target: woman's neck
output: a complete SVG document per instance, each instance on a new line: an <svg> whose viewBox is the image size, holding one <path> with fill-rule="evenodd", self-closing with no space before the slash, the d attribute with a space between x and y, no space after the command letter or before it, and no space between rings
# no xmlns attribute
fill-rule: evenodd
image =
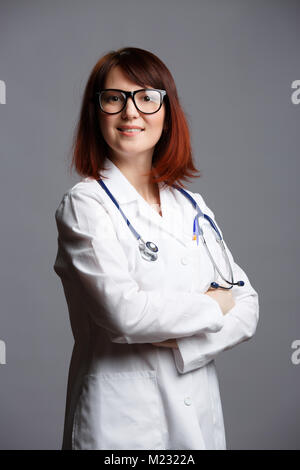
<svg viewBox="0 0 300 470"><path fill-rule="evenodd" d="M150 183L150 177L144 174L151 171L151 165L146 161L138 162L114 160L112 157L109 157L112 162L116 165L128 180L135 188L140 195L150 204L155 204L159 203L159 189L157 183Z"/></svg>

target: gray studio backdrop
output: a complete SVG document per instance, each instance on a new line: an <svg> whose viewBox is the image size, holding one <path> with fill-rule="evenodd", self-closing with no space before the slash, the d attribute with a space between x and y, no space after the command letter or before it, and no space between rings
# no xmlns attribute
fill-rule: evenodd
<svg viewBox="0 0 300 470"><path fill-rule="evenodd" d="M300 96L299 39L300 1L211 0L155 0L151 2L119 0L11 1L0 2L0 18L1 220L0 417L0 449L59 449L61 445L68 369L73 343L66 304L61 284L53 269L57 247L57 235L54 214L64 192L80 180L76 174L70 175L68 167L72 132L78 118L83 90L92 67L102 55L112 49L128 46L145 48L157 54L167 65L174 76L180 97L190 125L195 161L204 176L188 184L190 190L200 192L214 212L237 262L243 267L260 297L260 319L256 334L251 340L219 355L216 360L219 377L228 449L300 449L300 414L299 405L300 369L298 349L300 342L299 291L299 140Z"/></svg>

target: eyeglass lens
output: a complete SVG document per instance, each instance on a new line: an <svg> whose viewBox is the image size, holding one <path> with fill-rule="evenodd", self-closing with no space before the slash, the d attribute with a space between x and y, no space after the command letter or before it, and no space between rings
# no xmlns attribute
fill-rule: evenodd
<svg viewBox="0 0 300 470"><path fill-rule="evenodd" d="M160 106L160 93L155 90L144 90L136 93L134 97L137 108L141 111L147 113L152 113L158 110ZM119 111L123 108L126 98L121 92L111 90L102 92L100 96L101 104L102 109L106 112L111 113L115 113Z"/></svg>

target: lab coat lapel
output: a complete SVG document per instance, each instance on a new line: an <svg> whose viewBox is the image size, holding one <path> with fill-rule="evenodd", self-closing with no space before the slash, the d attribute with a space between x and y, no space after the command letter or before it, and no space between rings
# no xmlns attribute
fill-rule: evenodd
<svg viewBox="0 0 300 470"><path fill-rule="evenodd" d="M178 202L178 197L175 192L179 194L179 197L184 198L175 188L171 188L162 182L158 183L160 198L162 217L159 214L138 192L121 171L108 157L105 162L105 168L102 172L104 182L112 194L119 204L123 212L135 229L139 232L143 239L150 237L155 234L159 237L163 237L170 236L178 240L182 245L187 246L189 242L185 234L186 215L185 214L184 206ZM190 232L190 240L193 234ZM140 232L144 229L144 233ZM133 213L135 217L132 218ZM189 225L191 226L191 220Z"/></svg>

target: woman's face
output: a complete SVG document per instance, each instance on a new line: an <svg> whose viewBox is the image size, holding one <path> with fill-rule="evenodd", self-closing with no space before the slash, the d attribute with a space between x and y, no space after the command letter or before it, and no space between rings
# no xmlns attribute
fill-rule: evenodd
<svg viewBox="0 0 300 470"><path fill-rule="evenodd" d="M99 122L101 131L104 138L109 147L112 157L117 159L121 158L130 159L136 157L148 159L151 163L154 147L160 138L162 133L165 115L165 104L163 103L159 111L153 114L143 114L137 110L131 98L128 98L126 106L123 111L117 114L111 115L104 113L99 107ZM122 69L116 65L109 73L107 77L103 88L111 88L120 89L126 91L133 91L142 88L142 87L131 81L124 75ZM128 136L121 133L118 128L125 126L139 126L144 130L135 133ZM150 86L146 88L154 88Z"/></svg>

